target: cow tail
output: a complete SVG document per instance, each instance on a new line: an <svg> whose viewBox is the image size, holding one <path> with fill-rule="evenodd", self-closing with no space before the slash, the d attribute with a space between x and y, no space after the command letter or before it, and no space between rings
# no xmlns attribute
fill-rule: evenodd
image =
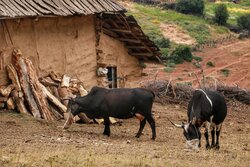
<svg viewBox="0 0 250 167"><path fill-rule="evenodd" d="M152 89L151 92L153 96L153 99L155 99L155 93Z"/></svg>

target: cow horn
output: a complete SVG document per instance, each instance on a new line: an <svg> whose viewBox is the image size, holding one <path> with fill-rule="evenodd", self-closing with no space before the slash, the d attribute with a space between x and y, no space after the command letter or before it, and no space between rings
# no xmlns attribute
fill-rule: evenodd
<svg viewBox="0 0 250 167"><path fill-rule="evenodd" d="M176 124L172 122L169 118L167 118L171 123L172 124L176 127L181 128L185 127L184 126L184 123L180 124Z"/></svg>

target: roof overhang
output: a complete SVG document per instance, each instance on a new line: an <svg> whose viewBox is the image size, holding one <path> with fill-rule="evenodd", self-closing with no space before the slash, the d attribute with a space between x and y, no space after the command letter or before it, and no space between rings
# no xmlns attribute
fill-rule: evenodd
<svg viewBox="0 0 250 167"><path fill-rule="evenodd" d="M133 16L127 16L123 13L103 13L98 16L102 21L101 26L101 31L106 34L123 42L124 42L129 54L138 58L138 59L145 60L155 60L160 61L160 49L155 45L153 41L150 40L148 36L146 36L137 22Z"/></svg>

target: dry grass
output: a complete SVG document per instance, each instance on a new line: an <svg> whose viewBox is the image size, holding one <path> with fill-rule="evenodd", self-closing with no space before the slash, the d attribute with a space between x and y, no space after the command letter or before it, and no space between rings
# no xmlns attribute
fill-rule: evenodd
<svg viewBox="0 0 250 167"><path fill-rule="evenodd" d="M185 109L177 105L165 105L155 104L154 108L157 125L157 136L156 141L150 141L151 131L147 124L144 130L144 135L139 139L133 138L138 128L138 121L134 119L125 120L121 126L111 126L112 133L110 139L101 134L103 129L103 125L78 125L74 124L69 130L65 131L58 127L64 122L46 123L42 121L35 121L32 117L22 116L8 112L6 113L0 113L0 166L3 167L15 166L22 167L38 166L51 167L79 167L94 167L105 166L109 167L122 166L146 166L203 166L249 166L250 160L250 153L249 142L250 144L249 106L242 107L237 105L239 107L234 110L230 107L229 114L224 124L223 131L221 137L221 149L218 151L204 149L204 137L202 140L202 147L199 152L189 152L185 150L184 141L182 134L182 130L176 129L167 121L167 117L171 118L174 122L185 121L186 117Z"/></svg>

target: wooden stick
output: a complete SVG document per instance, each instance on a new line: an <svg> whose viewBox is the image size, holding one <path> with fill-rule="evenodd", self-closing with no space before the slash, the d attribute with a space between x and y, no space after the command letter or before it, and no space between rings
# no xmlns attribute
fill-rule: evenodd
<svg viewBox="0 0 250 167"><path fill-rule="evenodd" d="M64 112L68 111L67 110L67 107L62 104L56 97L49 92L45 86L40 83L40 85L42 89L43 92L50 101L55 104L58 108Z"/></svg>

